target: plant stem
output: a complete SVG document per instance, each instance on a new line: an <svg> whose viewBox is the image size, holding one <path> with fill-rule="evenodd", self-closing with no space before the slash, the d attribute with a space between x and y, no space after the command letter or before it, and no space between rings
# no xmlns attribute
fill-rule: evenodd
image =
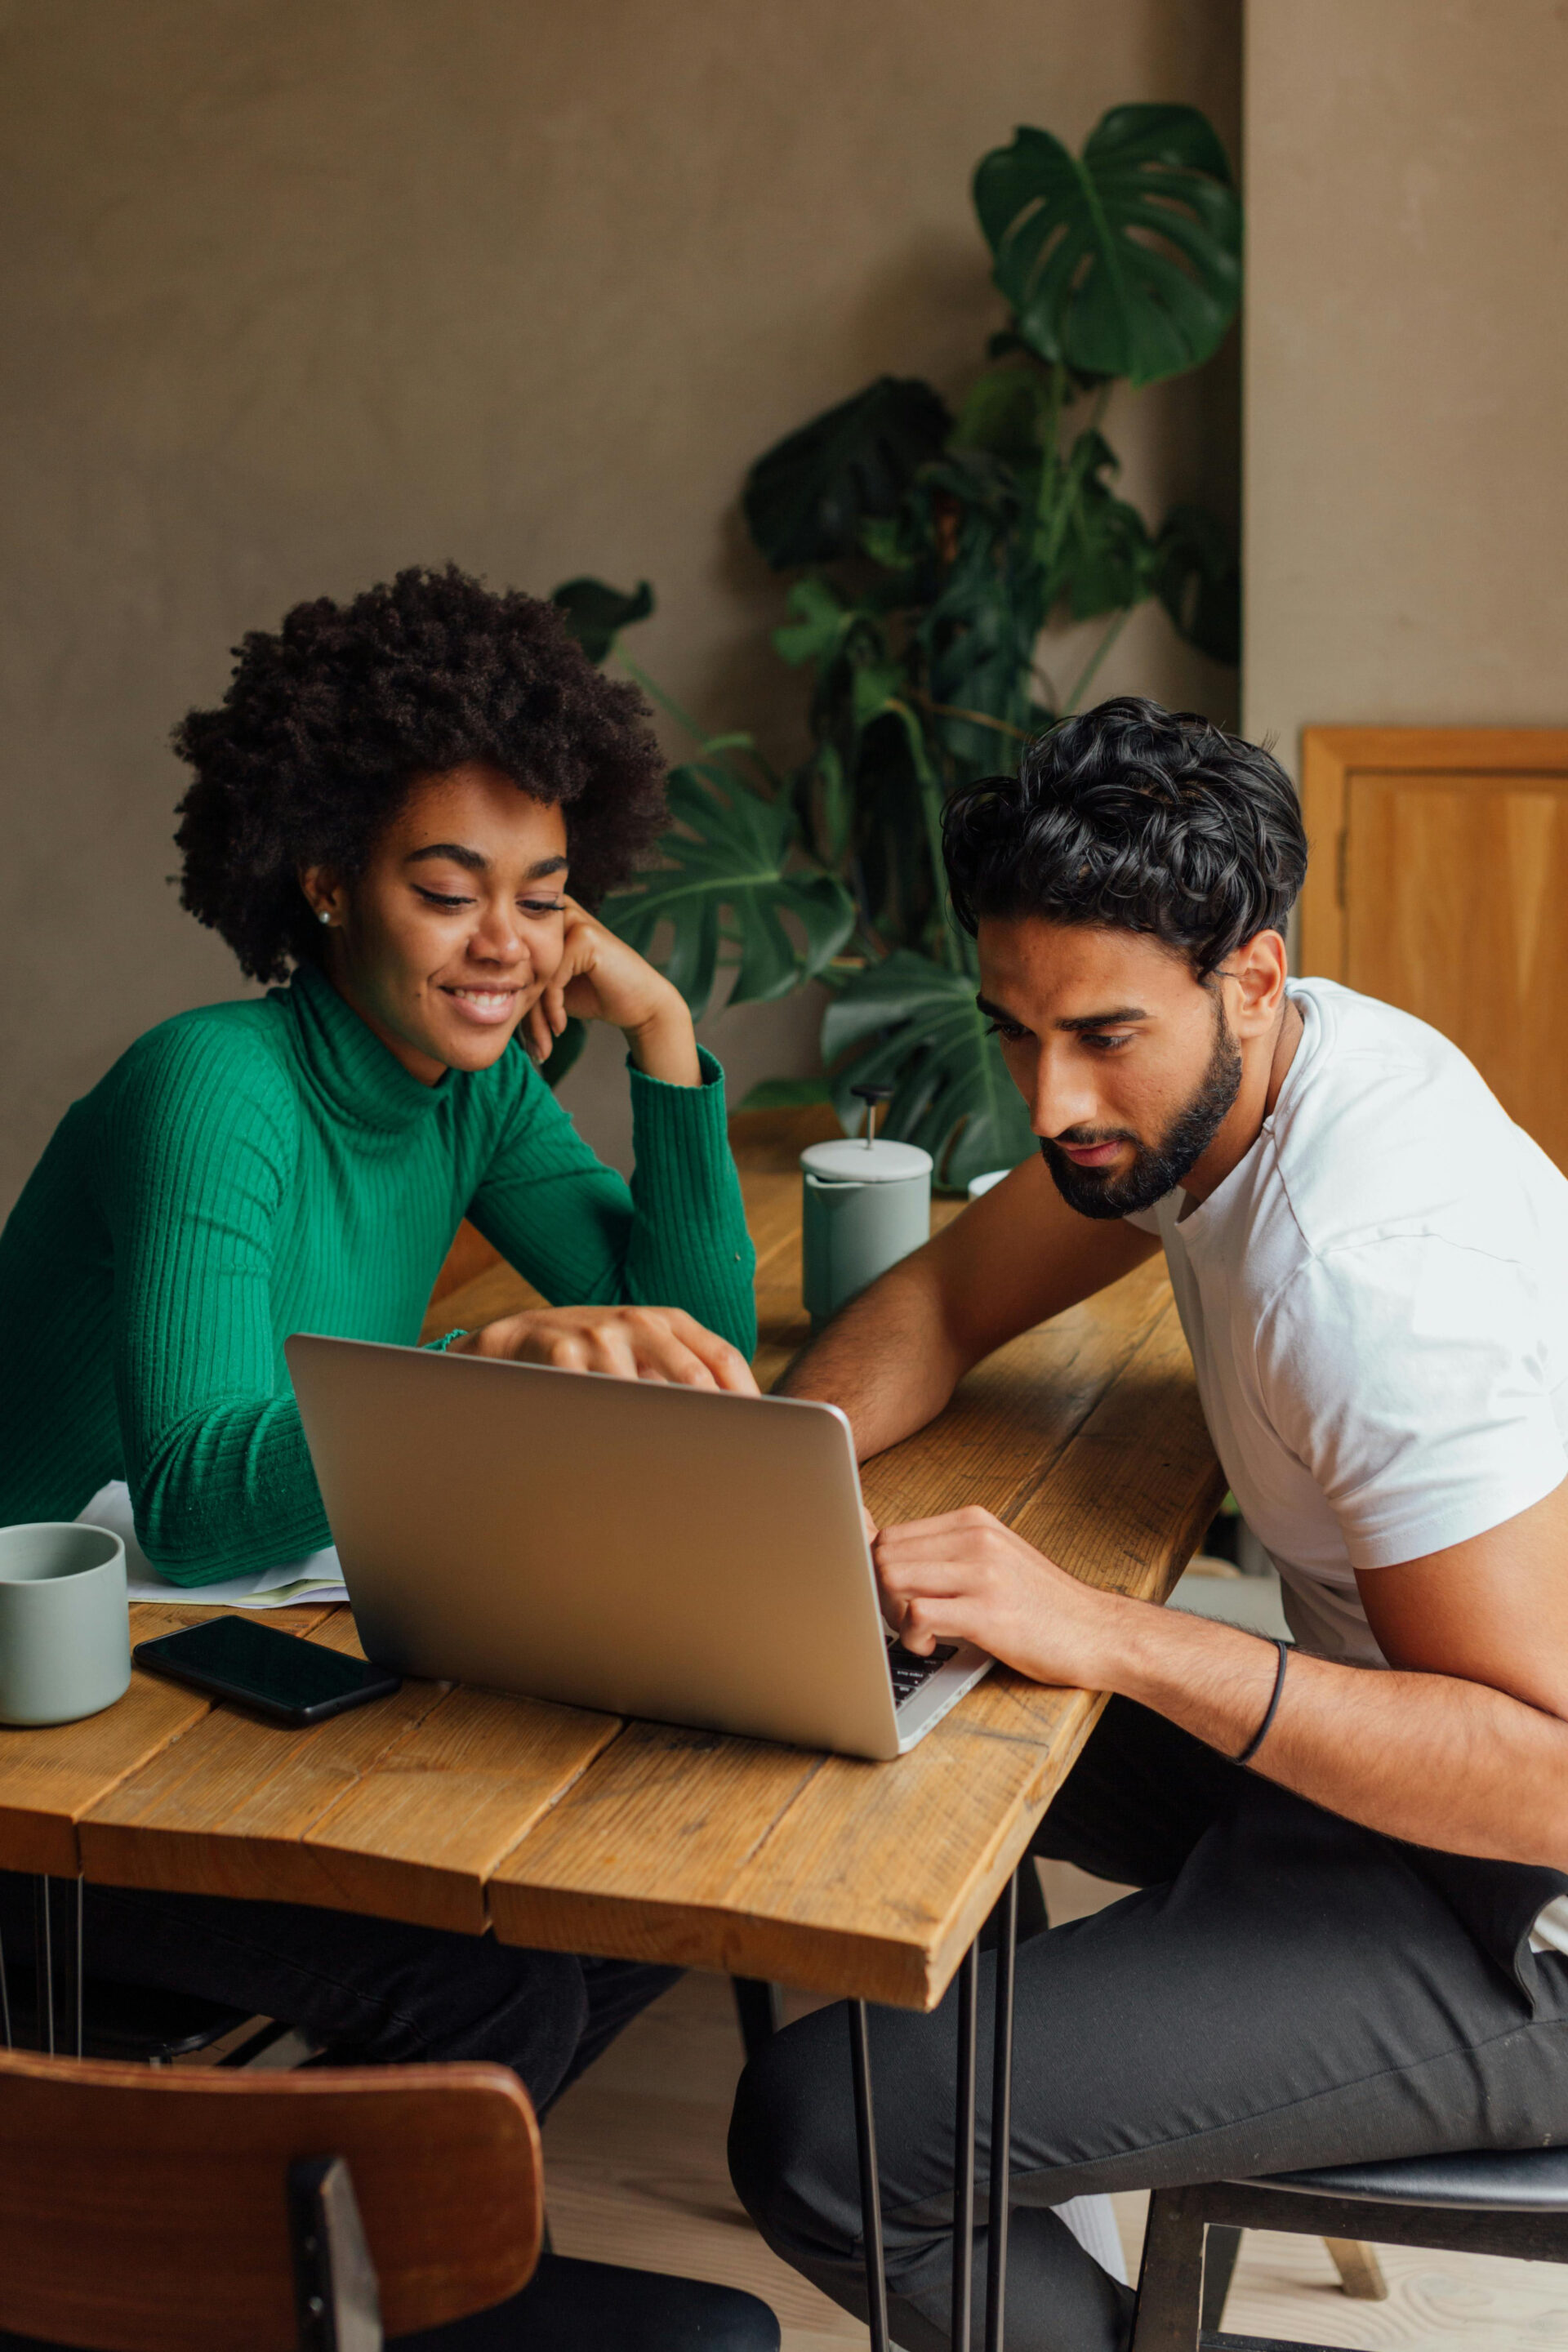
<svg viewBox="0 0 1568 2352"><path fill-rule="evenodd" d="M938 703L921 689L912 688L909 690L910 698L934 716L952 718L994 730L1026 741L1030 740L1028 731L991 715L966 708Z"/></svg>
<svg viewBox="0 0 1568 2352"><path fill-rule="evenodd" d="M772 789L782 789L782 778L753 743L710 738L703 733L693 718L667 693L637 662L624 653L617 643L614 652L621 666L640 688L689 735L702 751L726 752L739 748L749 758Z"/></svg>
<svg viewBox="0 0 1568 2352"><path fill-rule="evenodd" d="M615 650L616 658L631 678L687 732L700 749L706 750L710 740L693 719L634 660L624 653L617 641Z"/></svg>
<svg viewBox="0 0 1568 2352"><path fill-rule="evenodd" d="M1130 605L1116 614L1094 651L1080 672L1059 715L1063 719L1072 714L1119 636L1133 608Z"/></svg>

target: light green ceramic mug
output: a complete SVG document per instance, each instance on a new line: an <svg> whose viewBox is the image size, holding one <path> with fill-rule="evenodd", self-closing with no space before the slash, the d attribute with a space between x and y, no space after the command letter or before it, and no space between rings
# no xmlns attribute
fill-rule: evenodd
<svg viewBox="0 0 1568 2352"><path fill-rule="evenodd" d="M118 1535L79 1522L41 1522L0 1528L0 1725L39 1726L70 1722L100 1712L122 1696L132 1678L124 1546Z"/></svg>

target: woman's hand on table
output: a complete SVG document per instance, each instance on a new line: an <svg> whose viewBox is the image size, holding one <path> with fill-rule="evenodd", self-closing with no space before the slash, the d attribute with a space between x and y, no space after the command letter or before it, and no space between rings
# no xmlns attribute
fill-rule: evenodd
<svg viewBox="0 0 1568 2352"><path fill-rule="evenodd" d="M750 1366L735 1348L679 1308L634 1306L575 1306L524 1310L491 1322L453 1342L449 1351L624 1378L686 1385L748 1396L760 1394Z"/></svg>
<svg viewBox="0 0 1568 2352"><path fill-rule="evenodd" d="M1138 1605L1087 1585L1058 1566L983 1507L972 1507L880 1530L872 1546L884 1615L907 1649L924 1656L938 1641L968 1640L1040 1683L1100 1689L1110 1686L1125 1612Z"/></svg>
<svg viewBox="0 0 1568 2352"><path fill-rule="evenodd" d="M543 1064L570 1017L604 1021L623 1030L635 1064L647 1075L673 1084L697 1086L702 1081L691 1016L679 991L645 960L567 895L563 959L521 1024L535 1061Z"/></svg>

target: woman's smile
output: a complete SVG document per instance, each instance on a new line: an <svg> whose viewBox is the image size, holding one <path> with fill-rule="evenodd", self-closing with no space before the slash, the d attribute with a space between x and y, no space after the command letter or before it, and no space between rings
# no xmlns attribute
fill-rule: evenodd
<svg viewBox="0 0 1568 2352"><path fill-rule="evenodd" d="M507 984L437 983L441 992L450 1001L460 1018L484 1027L512 1024L523 1008L522 1000L526 992L524 982Z"/></svg>

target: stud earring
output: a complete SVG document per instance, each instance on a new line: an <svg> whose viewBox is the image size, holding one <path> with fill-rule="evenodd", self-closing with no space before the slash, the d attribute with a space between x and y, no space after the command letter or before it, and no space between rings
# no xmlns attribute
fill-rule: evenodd
<svg viewBox="0 0 1568 2352"><path fill-rule="evenodd" d="M331 910L324 908L318 911L318 921L323 925L329 925L331 921Z"/></svg>

